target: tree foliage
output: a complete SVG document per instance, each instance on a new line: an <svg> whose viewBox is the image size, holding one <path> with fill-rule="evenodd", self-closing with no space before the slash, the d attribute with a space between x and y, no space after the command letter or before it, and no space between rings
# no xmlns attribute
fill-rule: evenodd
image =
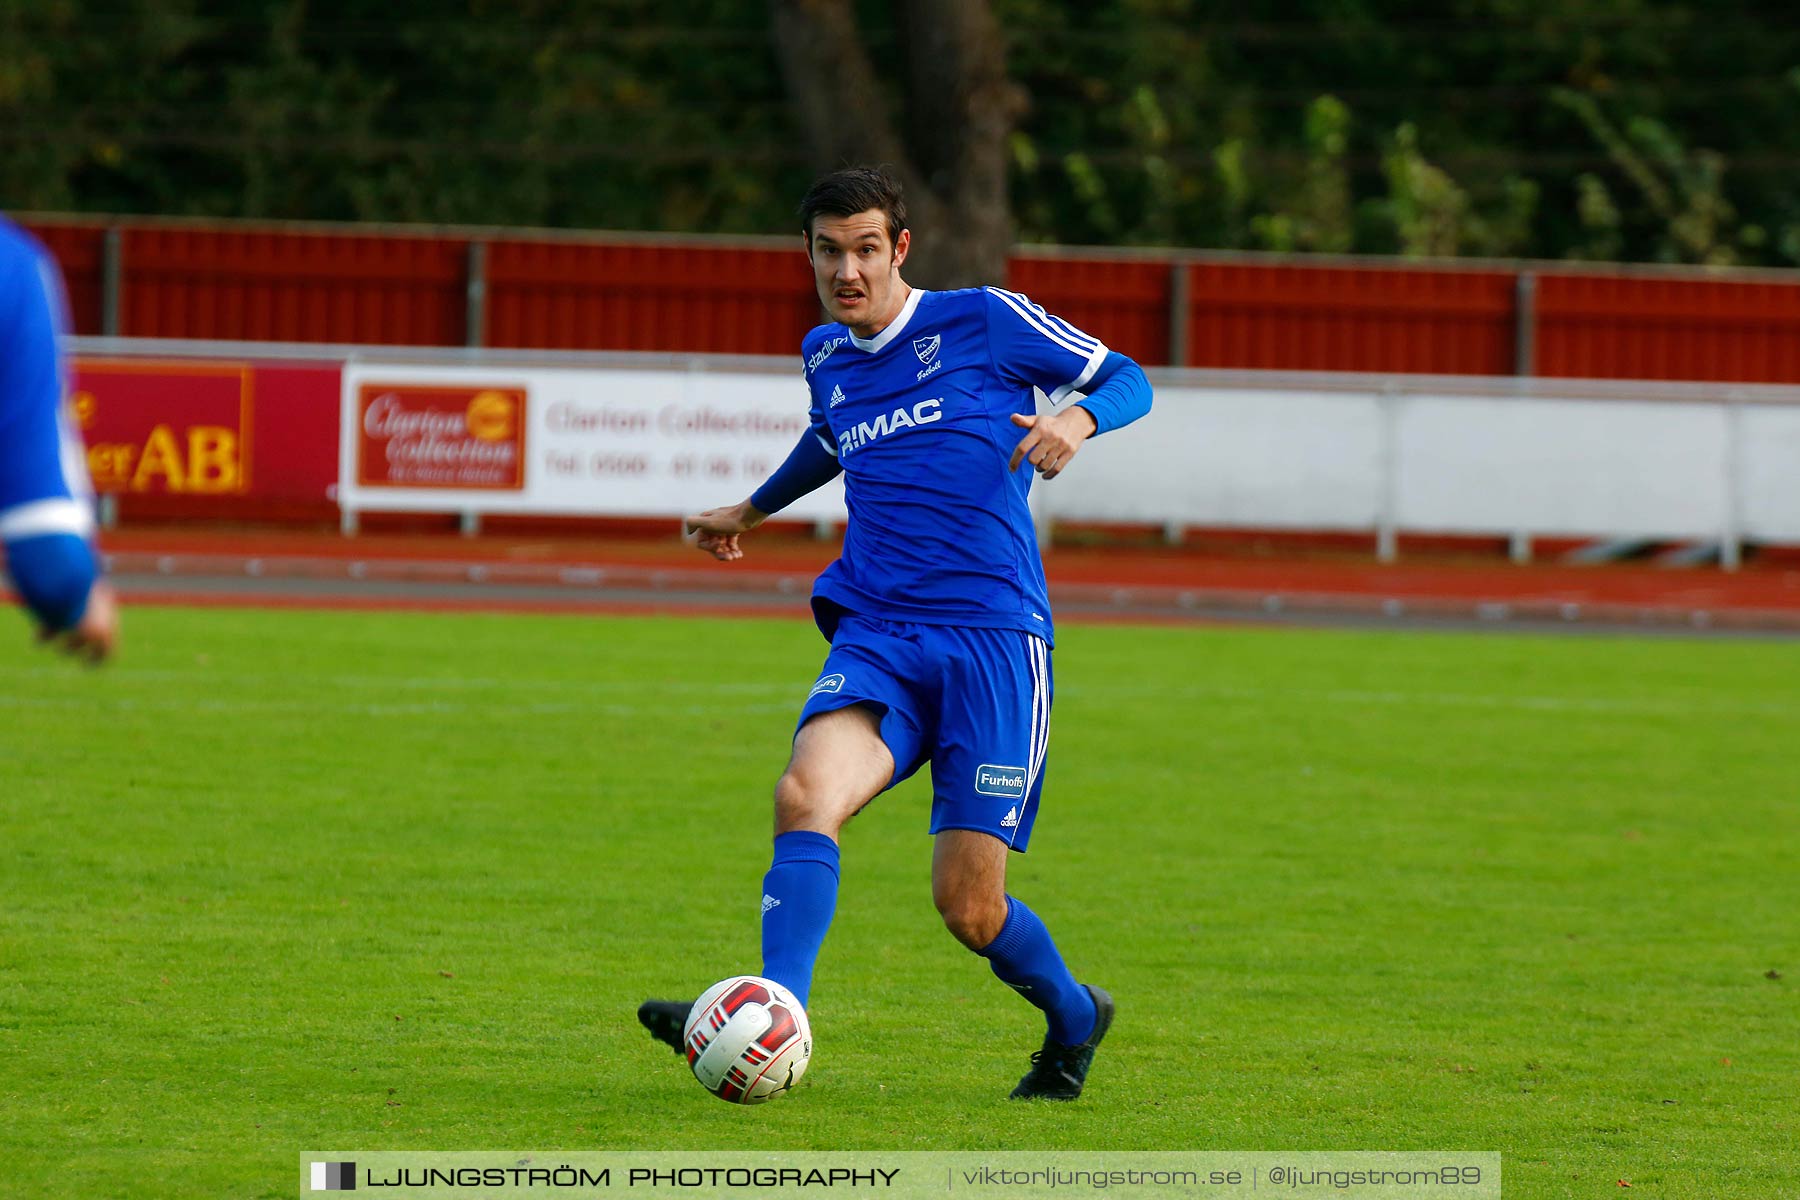
<svg viewBox="0 0 1800 1200"><path fill-rule="evenodd" d="M773 0L774 36L778 60L814 162L826 168L874 161L888 165L903 181L914 238L908 276L931 287L964 286L1003 279L1012 236L1007 145L1025 101L1022 89L1007 77L1003 33L988 0L903 0L891 7L898 34L896 52L877 60L865 38L869 27L849 0Z"/></svg>
<svg viewBox="0 0 1800 1200"><path fill-rule="evenodd" d="M894 157L947 230L996 205L957 197L955 153L975 127L1010 181L998 203L1023 241L1800 265L1800 26L1790 5L1760 0L1312 0L1262 7L1207 0L989 0L1007 73L991 99L948 116L944 5L847 0L518 0L391 0L378 7L342 0L0 0L0 207L23 209L789 233L795 199L815 170L845 156ZM829 11L852 70L810 94L797 50Z"/></svg>

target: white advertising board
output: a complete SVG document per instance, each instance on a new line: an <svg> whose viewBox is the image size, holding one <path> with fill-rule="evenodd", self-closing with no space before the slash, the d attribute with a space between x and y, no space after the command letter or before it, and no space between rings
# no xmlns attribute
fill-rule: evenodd
<svg viewBox="0 0 1800 1200"><path fill-rule="evenodd" d="M1784 400L1763 392L1757 403L1729 403L1724 389L1693 386L1679 399L1668 384L1646 389L1642 400L1618 384L1605 396L1556 393L1556 381L1533 381L1530 394L1506 394L1474 380L1469 388L1289 390L1273 377L1267 387L1203 386L1164 380L1147 420L1089 444L1071 471L1042 487L1041 510L1054 520L1365 531L1382 525L1422 532L1704 539L1737 536L1778 541L1800 539L1800 389Z"/></svg>
<svg viewBox="0 0 1800 1200"><path fill-rule="evenodd" d="M339 501L345 511L467 511L502 514L670 516L743 500L781 463L807 425L807 394L798 372L719 374L703 370L476 367L351 363L343 374ZM845 512L840 479L783 511L786 518L843 520Z"/></svg>
<svg viewBox="0 0 1800 1200"><path fill-rule="evenodd" d="M1580 384L1576 381L1390 380L1159 372L1151 417L1087 444L1071 471L1034 489L1034 504L1051 520L1278 528L1792 541L1800 538L1800 389L1759 389L1753 403L1704 385ZM672 516L744 499L780 464L807 426L806 386L786 360L693 360L678 364L543 366L350 363L344 371L339 498L347 512L380 510L598 516ZM842 521L845 511L841 478L784 511L784 518Z"/></svg>

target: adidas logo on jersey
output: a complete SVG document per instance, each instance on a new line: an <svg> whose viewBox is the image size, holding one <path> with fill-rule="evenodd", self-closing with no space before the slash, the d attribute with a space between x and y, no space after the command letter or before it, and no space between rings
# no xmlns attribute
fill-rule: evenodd
<svg viewBox="0 0 1800 1200"><path fill-rule="evenodd" d="M1008 808L1010 809L1000 823L1002 828L1016 828L1019 822L1017 806Z"/></svg>
<svg viewBox="0 0 1800 1200"><path fill-rule="evenodd" d="M943 419L943 397L938 397L919 402L910 409L899 407L890 414L881 414L874 422L864 421L838 434L840 455L849 454L873 441L904 428L911 428Z"/></svg>
<svg viewBox="0 0 1800 1200"><path fill-rule="evenodd" d="M834 408L845 401L847 398L842 390L841 386L835 386L828 402L828 407Z"/></svg>
<svg viewBox="0 0 1800 1200"><path fill-rule="evenodd" d="M765 893L762 899L761 908L762 913L766 914L775 907L780 907L781 901Z"/></svg>

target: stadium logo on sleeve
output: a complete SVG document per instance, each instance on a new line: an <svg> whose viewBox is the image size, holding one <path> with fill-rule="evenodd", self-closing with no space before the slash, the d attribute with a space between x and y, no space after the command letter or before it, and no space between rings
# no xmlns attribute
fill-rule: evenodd
<svg viewBox="0 0 1800 1200"><path fill-rule="evenodd" d="M845 344L848 340L847 336L841 336L824 342L806 361L806 374L810 375L838 348Z"/></svg>
<svg viewBox="0 0 1800 1200"><path fill-rule="evenodd" d="M355 1162L311 1162L310 1167L310 1191L356 1190Z"/></svg>
<svg viewBox="0 0 1800 1200"><path fill-rule="evenodd" d="M808 693L808 698L823 693L836 693L842 690L845 680L844 675L836 673L821 677Z"/></svg>
<svg viewBox="0 0 1800 1200"><path fill-rule="evenodd" d="M1026 772L1023 766L1005 766L990 764L980 764L976 770L975 789L978 794L1015 799L1024 799L1026 790Z"/></svg>

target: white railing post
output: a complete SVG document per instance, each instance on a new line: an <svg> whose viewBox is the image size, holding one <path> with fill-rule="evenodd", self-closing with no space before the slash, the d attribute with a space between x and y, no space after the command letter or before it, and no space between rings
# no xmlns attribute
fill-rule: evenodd
<svg viewBox="0 0 1800 1200"><path fill-rule="evenodd" d="M1398 556L1399 462L1398 427L1400 400L1397 388L1390 382L1377 397L1380 426L1380 497L1378 505L1377 555L1379 562L1388 563L1396 561Z"/></svg>
<svg viewBox="0 0 1800 1200"><path fill-rule="evenodd" d="M1743 404L1740 392L1727 392L1724 412L1726 428L1723 484L1724 488L1723 525L1720 542L1720 564L1723 570L1733 573L1740 568L1742 560L1743 515L1743 496L1742 477L1744 469L1743 436Z"/></svg>

